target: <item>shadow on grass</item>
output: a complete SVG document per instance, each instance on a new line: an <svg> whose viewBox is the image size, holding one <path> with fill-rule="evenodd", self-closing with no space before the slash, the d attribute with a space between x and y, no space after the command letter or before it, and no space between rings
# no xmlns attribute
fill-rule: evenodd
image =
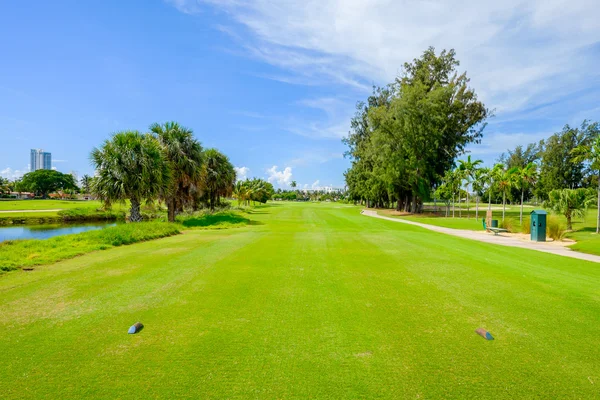
<svg viewBox="0 0 600 400"><path fill-rule="evenodd" d="M572 233L596 233L596 227L584 227L573 231Z"/></svg>
<svg viewBox="0 0 600 400"><path fill-rule="evenodd" d="M183 221L182 225L186 227L205 227L223 225L245 225L254 224L255 221L251 221L251 220L242 216L235 214L216 214L214 215L209 214L201 216L189 218Z"/></svg>

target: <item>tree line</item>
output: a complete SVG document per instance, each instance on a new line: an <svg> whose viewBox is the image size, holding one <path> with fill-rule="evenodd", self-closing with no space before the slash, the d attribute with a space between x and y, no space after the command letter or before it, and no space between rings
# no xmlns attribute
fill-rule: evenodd
<svg viewBox="0 0 600 400"><path fill-rule="evenodd" d="M249 182L236 182L236 171L228 157L218 150L213 148L204 149L201 144L194 136L192 130L184 127L175 122L150 125L150 132L126 131L116 133L99 147L91 151L91 159L97 175L91 179L90 191L108 206L115 202L131 201L130 221L135 222L142 220L140 208L142 202L160 201L166 203L169 222L175 221L176 215L187 209L196 210L203 207L213 210L221 204L223 198L236 194L241 196L240 188ZM264 191L259 201L265 201L271 191ZM261 180L256 179L250 182L254 184Z"/></svg>
<svg viewBox="0 0 600 400"><path fill-rule="evenodd" d="M420 58L404 65L404 75L385 87L376 87L366 101L358 103L349 134L343 141L348 147L346 155L352 162L345 174L350 199L372 207L395 207L398 211L421 212L424 201L439 200L446 204L446 215L455 215L455 203L466 199L468 216L471 195L475 197L476 217L478 216L480 198L487 199L489 209L492 202L502 201L504 220L507 201L521 203L520 220L523 221L523 203L533 199L566 216L569 230L572 215L582 214L587 207L594 203L600 204L600 124L586 121L577 129L566 124L563 130L538 143L518 147L503 154L493 168L483 168L481 160L474 160L469 156L459 161L469 143L480 143L487 120L492 114L477 98L465 73L459 74L456 69L460 65L453 50L442 51L439 55L430 47ZM597 225L600 232L600 214Z"/></svg>

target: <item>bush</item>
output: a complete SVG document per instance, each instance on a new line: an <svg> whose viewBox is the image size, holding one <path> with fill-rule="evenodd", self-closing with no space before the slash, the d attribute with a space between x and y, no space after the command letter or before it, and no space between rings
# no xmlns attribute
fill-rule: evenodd
<svg viewBox="0 0 600 400"><path fill-rule="evenodd" d="M27 266L50 264L55 262L98 250L104 250L114 246L120 246L174 235L180 233L179 227L174 224L151 222L124 224L99 230L70 235L58 236L43 240L27 240L7 241L0 244L0 271L8 271Z"/></svg>
<svg viewBox="0 0 600 400"><path fill-rule="evenodd" d="M566 232L566 228L564 224L555 216L549 215L547 219L547 236L557 241L562 240L564 237Z"/></svg>
<svg viewBox="0 0 600 400"><path fill-rule="evenodd" d="M509 232L515 232L516 227L516 223L514 219L512 218L504 218L506 219L500 221L499 224L499 228L501 228L505 229Z"/></svg>
<svg viewBox="0 0 600 400"><path fill-rule="evenodd" d="M181 214L176 217L176 221L186 227L190 228L195 227L199 227L207 229L224 229L239 226L246 225L250 223L249 219L237 213L230 211L221 211L212 213L207 211L208 212L198 212L190 214Z"/></svg>
<svg viewBox="0 0 600 400"><path fill-rule="evenodd" d="M125 220L125 211L99 210L95 210L88 208L74 208L72 209L68 209L62 210L58 212L58 216L62 218L62 220L66 222L75 221L92 221L115 220Z"/></svg>
<svg viewBox="0 0 600 400"><path fill-rule="evenodd" d="M521 232L525 234L530 234L531 232L531 222L530 217L524 217L523 219L523 223L521 227Z"/></svg>

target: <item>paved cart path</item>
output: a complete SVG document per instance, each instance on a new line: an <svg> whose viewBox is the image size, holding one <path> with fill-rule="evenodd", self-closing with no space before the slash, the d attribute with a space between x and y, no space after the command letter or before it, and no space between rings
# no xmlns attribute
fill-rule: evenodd
<svg viewBox="0 0 600 400"><path fill-rule="evenodd" d="M497 244L503 246L516 247L535 250L562 256L600 263L600 256L578 252L574 251L567 247L553 245L549 243L539 242L527 242L514 237L500 235L484 234L476 231L448 228L421 223L403 219L383 216L372 210L364 210L360 213L367 216L418 226L426 229L451 235L487 243Z"/></svg>

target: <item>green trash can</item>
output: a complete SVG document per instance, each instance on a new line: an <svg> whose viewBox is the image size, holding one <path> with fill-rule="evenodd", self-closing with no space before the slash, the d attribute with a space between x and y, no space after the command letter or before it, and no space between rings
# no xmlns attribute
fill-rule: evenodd
<svg viewBox="0 0 600 400"><path fill-rule="evenodd" d="M493 220L495 219L491 220L491 227L496 228L498 228L498 220Z"/></svg>
<svg viewBox="0 0 600 400"><path fill-rule="evenodd" d="M547 213L543 210L533 210L530 214L531 241L544 242L546 241L546 225Z"/></svg>

